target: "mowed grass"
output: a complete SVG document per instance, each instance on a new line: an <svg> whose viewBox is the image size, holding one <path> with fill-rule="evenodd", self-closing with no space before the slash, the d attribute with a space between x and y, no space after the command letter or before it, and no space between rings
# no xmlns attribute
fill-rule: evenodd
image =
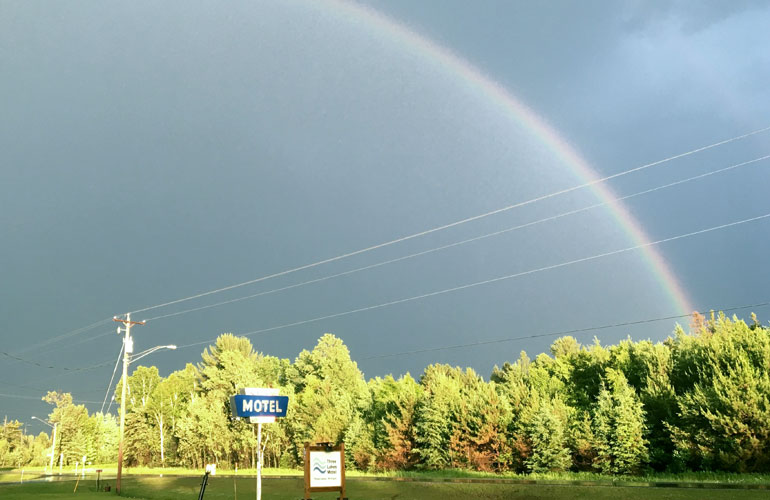
<svg viewBox="0 0 770 500"><path fill-rule="evenodd" d="M766 499L770 496L767 490L708 489L698 488L660 488L613 486L584 486L529 484L485 484L429 482L376 481L351 479L348 483L347 496L352 500L393 500L418 499L422 500L487 499L567 500L580 499L594 500L615 499L665 499L669 500L708 499ZM75 481L17 483L0 485L0 499L82 500L115 498L113 479L107 481L113 488L111 493L95 491L95 484L93 480L86 479L78 484L77 492L73 492ZM155 500L197 499L200 488L200 478L170 477L126 477L123 482L123 498ZM232 477L212 477L209 482L204 498L208 500L249 500L255 498L255 482L254 478ZM303 478L268 478L263 481L263 499L268 500L297 500L303 497ZM321 500L337 499L337 493L313 493L312 498Z"/></svg>
<svg viewBox="0 0 770 500"><path fill-rule="evenodd" d="M405 478L421 480L469 478L494 479L508 479L528 481L564 482L571 481L610 483L679 483L755 485L770 485L770 474L756 473L702 472L667 473L656 472L637 476L614 476L588 472L569 472L518 474L512 472L498 473L473 471L461 469L374 472L364 472L350 469L346 471L347 478ZM125 467L123 471L124 476L140 475L187 476L201 476L204 470L178 467ZM263 468L263 477L276 476L303 476L302 468ZM114 477L116 473L116 464L88 465L86 479L96 477L96 469L102 469L102 477ZM18 468L0 468L0 482L20 482L22 470ZM256 469L230 469L218 468L216 476L255 476ZM24 467L24 481L45 477L47 471L43 466ZM75 468L70 466L63 469L63 477L75 479ZM59 469L55 468L55 476Z"/></svg>

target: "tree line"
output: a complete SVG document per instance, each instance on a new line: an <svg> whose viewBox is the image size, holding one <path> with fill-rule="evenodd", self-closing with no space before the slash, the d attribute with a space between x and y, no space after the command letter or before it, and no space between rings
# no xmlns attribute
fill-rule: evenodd
<svg viewBox="0 0 770 500"><path fill-rule="evenodd" d="M694 314L689 333L679 326L664 342L624 340L613 346L582 345L572 337L557 338L549 352L532 359L523 351L516 360L494 368L487 381L473 370L441 364L428 365L417 380L409 374L366 380L341 339L326 333L311 351L303 350L293 362L257 352L248 339L224 333L202 353L201 361L162 378L156 367L138 366L127 379L126 456L127 465L202 467L205 463L217 463L220 468L255 467L257 443L253 424L231 418L229 397L245 387L274 387L290 397L287 418L263 427L264 464L275 467L300 467L304 441L345 443L347 465L361 470L460 469L503 472L592 471L614 474L637 474L649 471L699 471L770 472L770 329L761 326L753 314L751 323L719 314L707 318ZM59 426L55 456L63 455L66 464L86 457L95 463L115 462L119 427L114 414L90 414L67 393L49 392L43 399L54 407L48 419ZM47 434L25 436L18 421L5 422L0 437L0 466L46 463L51 443ZM120 403L122 379L114 393Z"/></svg>

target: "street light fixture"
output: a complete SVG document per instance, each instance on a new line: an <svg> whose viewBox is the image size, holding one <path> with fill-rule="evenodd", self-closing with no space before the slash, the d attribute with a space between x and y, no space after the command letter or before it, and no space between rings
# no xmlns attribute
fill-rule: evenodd
<svg viewBox="0 0 770 500"><path fill-rule="evenodd" d="M56 428L57 424L55 422L53 425L49 422L43 419L41 419L35 416L30 417L44 423L53 429L52 439L50 464L51 474L53 474L54 451L55 451Z"/></svg>
<svg viewBox="0 0 770 500"><path fill-rule="evenodd" d="M174 350L178 347L175 345L164 345L162 346L157 346L146 350L134 356L130 359L129 364L134 362L152 353L162 349L167 349Z"/></svg>

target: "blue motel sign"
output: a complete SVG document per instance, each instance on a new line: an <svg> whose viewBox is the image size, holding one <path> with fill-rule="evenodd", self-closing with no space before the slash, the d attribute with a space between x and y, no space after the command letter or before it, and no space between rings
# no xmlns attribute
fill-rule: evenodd
<svg viewBox="0 0 770 500"><path fill-rule="evenodd" d="M231 397L231 411L235 416L244 418L251 417L285 417L288 405L288 396L260 395L235 395Z"/></svg>

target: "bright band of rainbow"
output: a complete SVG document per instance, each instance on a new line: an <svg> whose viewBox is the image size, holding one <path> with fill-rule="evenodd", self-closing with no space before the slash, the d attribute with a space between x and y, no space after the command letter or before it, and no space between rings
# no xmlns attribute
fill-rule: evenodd
<svg viewBox="0 0 770 500"><path fill-rule="evenodd" d="M570 169L577 178L586 183L600 179L598 173L583 159L579 153L539 116L504 88L470 64L447 49L440 46L371 8L345 1L331 0L323 3L331 12L366 28L371 33L378 33L412 53L417 54L441 68L458 81L464 84L492 105L501 110L512 120L526 129L549 150L552 155ZM681 314L688 314L693 311L689 298L665 259L653 245L641 248L643 258L669 299ZM606 203L612 216L636 246L651 241L639 223L605 183L598 182L588 186L598 199Z"/></svg>

